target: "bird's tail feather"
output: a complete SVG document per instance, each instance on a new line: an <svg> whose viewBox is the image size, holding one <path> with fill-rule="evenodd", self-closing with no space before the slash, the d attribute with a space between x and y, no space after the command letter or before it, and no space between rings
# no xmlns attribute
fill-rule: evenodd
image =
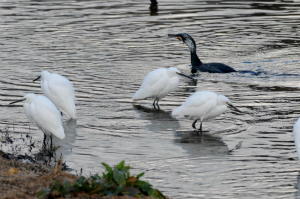
<svg viewBox="0 0 300 199"><path fill-rule="evenodd" d="M146 93L140 90L139 90L133 95L132 99L135 101L144 99L148 97Z"/></svg>

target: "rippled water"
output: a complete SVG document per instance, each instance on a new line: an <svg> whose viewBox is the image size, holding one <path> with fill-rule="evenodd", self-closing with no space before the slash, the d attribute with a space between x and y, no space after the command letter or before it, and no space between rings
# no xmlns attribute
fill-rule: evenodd
<svg viewBox="0 0 300 199"><path fill-rule="evenodd" d="M72 81L76 90L78 119L65 124L67 137L63 142L54 140L63 147L59 149L70 168L78 169L83 168L86 174L104 171L101 162L105 162L112 165L124 160L133 167L133 174L146 170L146 179L165 194L173 198L296 198L300 197L300 184L299 163L293 141L292 127L300 115L299 50L299 1L192 1L160 0L157 15L151 15L149 8L150 1L116 0L103 3L99 1L1 0L0 5L0 57L1 63L0 84L0 104L5 105L30 92L41 93L40 84L31 82L43 70L59 73ZM161 110L154 110L151 105L153 101L147 100L133 104L131 98L146 74L156 68L175 66L185 73L190 74L190 57L187 45L166 36L167 34L187 32L195 39L199 56L203 62L221 62L231 66L238 70L248 70L264 72L257 76L239 73L231 74L198 74L196 85L184 78L178 90L161 100ZM198 137L191 127L192 121L185 119L177 120L170 116L171 111L182 103L193 91L208 90L224 94L245 113L241 115L229 111L216 119L204 123L203 128L210 132ZM21 106L9 107L1 106L0 128L14 127L16 133L30 132L34 140L42 140L43 135L36 127L28 122ZM242 148L228 153L242 140Z"/></svg>

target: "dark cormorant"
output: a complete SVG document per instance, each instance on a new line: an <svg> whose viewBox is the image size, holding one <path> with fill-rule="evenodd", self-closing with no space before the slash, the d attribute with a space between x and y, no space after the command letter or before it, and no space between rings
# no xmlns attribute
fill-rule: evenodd
<svg viewBox="0 0 300 199"><path fill-rule="evenodd" d="M229 66L221 63L202 63L200 59L198 57L196 53L196 44L194 40L189 34L185 33L181 33L179 34L170 34L167 36L171 37L175 37L181 41L182 41L189 47L191 54L191 60L192 68L191 72L194 73L198 72L197 71L213 73L225 73L236 72L236 70Z"/></svg>

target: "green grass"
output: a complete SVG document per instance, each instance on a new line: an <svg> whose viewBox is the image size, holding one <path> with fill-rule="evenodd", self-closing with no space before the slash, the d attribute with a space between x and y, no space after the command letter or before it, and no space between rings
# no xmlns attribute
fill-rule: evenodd
<svg viewBox="0 0 300 199"><path fill-rule="evenodd" d="M71 184L67 181L62 182L56 181L54 185L51 189L44 189L40 191L37 196L40 198L70 197L75 196L79 193L83 193L92 195L97 194L101 196L120 196L127 195L137 197L149 196L154 198L163 199L167 198L158 190L152 188L152 185L146 182L139 179L145 174L141 173L136 176L130 175L130 166L125 166L125 162L123 161L116 166L112 167L105 163L102 163L106 170L100 177L98 174L92 176L88 178L82 176L78 178L75 182Z"/></svg>

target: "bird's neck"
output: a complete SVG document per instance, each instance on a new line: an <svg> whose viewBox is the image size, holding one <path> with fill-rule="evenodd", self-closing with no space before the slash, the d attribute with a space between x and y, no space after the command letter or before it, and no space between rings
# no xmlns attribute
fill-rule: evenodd
<svg viewBox="0 0 300 199"><path fill-rule="evenodd" d="M198 57L196 53L196 49L193 53L191 50L191 65L194 67L196 67L202 64L202 63Z"/></svg>
<svg viewBox="0 0 300 199"><path fill-rule="evenodd" d="M185 42L189 48L191 55L191 63L193 67L196 67L202 64L202 63L198 57L196 53L196 45L195 41L191 38L186 40L185 41Z"/></svg>

